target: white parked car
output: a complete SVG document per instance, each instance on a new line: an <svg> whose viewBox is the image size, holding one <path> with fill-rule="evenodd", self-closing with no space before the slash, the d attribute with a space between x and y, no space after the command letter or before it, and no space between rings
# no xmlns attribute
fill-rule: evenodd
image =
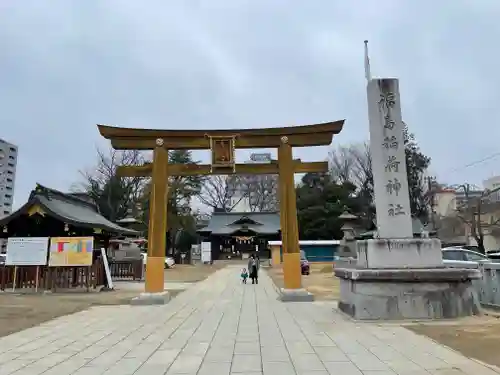
<svg viewBox="0 0 500 375"><path fill-rule="evenodd" d="M171 257L165 257L165 268L173 268L175 265L175 260ZM143 264L144 266L145 267L147 263L147 253L142 253Z"/></svg>
<svg viewBox="0 0 500 375"><path fill-rule="evenodd" d="M464 264L469 263L487 263L492 262L492 259L488 258L488 256L478 252L461 247L447 247L442 249L442 254L445 265L447 260L454 263L464 262Z"/></svg>
<svg viewBox="0 0 500 375"><path fill-rule="evenodd" d="M0 254L0 265L4 265L6 261L6 254Z"/></svg>
<svg viewBox="0 0 500 375"><path fill-rule="evenodd" d="M495 262L496 261L498 262L500 259L500 252L497 250L492 250L494 251L487 252L487 256Z"/></svg>

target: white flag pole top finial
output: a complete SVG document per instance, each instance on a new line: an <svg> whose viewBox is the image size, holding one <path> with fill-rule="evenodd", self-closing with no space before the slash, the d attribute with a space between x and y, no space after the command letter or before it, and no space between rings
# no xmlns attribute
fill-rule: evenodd
<svg viewBox="0 0 500 375"><path fill-rule="evenodd" d="M370 81L371 79L371 74L369 57L368 50L368 40L365 40L364 42L364 46L365 64L365 76L367 81Z"/></svg>

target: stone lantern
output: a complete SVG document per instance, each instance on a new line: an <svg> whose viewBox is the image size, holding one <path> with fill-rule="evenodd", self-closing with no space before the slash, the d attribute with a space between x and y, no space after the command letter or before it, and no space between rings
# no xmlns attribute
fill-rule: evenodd
<svg viewBox="0 0 500 375"><path fill-rule="evenodd" d="M356 257L356 234L358 227L357 220L358 222L359 217L350 213L346 209L339 217L340 220L342 220L343 224L341 228L344 234L342 239L341 244L338 255L342 257Z"/></svg>

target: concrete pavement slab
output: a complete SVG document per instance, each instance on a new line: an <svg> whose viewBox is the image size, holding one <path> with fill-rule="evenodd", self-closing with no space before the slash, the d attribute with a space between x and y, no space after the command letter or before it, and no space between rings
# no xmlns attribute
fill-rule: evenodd
<svg viewBox="0 0 500 375"><path fill-rule="evenodd" d="M239 267L228 266L199 283L193 284L166 305L158 306L103 306L56 319L0 339L0 375L115 375L215 374L262 375L330 375L498 375L497 370L470 359L425 337L417 335L396 324L356 323L347 319L334 309L334 304L326 302L279 302L277 290L263 269L258 285L236 283Z"/></svg>

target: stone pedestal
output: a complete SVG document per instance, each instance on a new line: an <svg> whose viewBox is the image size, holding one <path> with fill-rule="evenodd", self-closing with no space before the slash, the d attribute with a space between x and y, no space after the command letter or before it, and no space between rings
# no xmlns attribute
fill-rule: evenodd
<svg viewBox="0 0 500 375"><path fill-rule="evenodd" d="M279 266L281 263L281 241L279 245L275 244L270 245L271 253L272 266Z"/></svg>
<svg viewBox="0 0 500 375"><path fill-rule="evenodd" d="M302 289L287 289L281 288L278 299L282 302L309 302L314 301L314 295L310 293L305 289L301 288Z"/></svg>
<svg viewBox="0 0 500 375"><path fill-rule="evenodd" d="M358 268L385 268L389 269L402 268L434 268L443 266L441 248L441 243L439 239L428 239L411 238L407 239L374 239L357 241L356 245L357 257L357 264Z"/></svg>
<svg viewBox="0 0 500 375"><path fill-rule="evenodd" d="M479 300L476 292L472 285L472 280L481 278L480 271L473 269L457 269L436 268L432 269L379 270L367 269L335 269L335 275L340 278L340 294L339 309L355 319L364 320L445 319L450 319L479 314L480 310Z"/></svg>
<svg viewBox="0 0 500 375"><path fill-rule="evenodd" d="M164 305L170 301L170 295L167 291L157 293L141 293L138 297L134 297L130 302L130 304L135 306L156 305Z"/></svg>
<svg viewBox="0 0 500 375"><path fill-rule="evenodd" d="M482 277L478 269L467 269L447 268L443 267L440 241L436 239L376 239L374 240L358 241L358 258L355 268L335 268L335 274L340 280L340 294L339 309L351 317L362 320L444 319L456 318L478 314L480 310L479 299L471 281Z"/></svg>

